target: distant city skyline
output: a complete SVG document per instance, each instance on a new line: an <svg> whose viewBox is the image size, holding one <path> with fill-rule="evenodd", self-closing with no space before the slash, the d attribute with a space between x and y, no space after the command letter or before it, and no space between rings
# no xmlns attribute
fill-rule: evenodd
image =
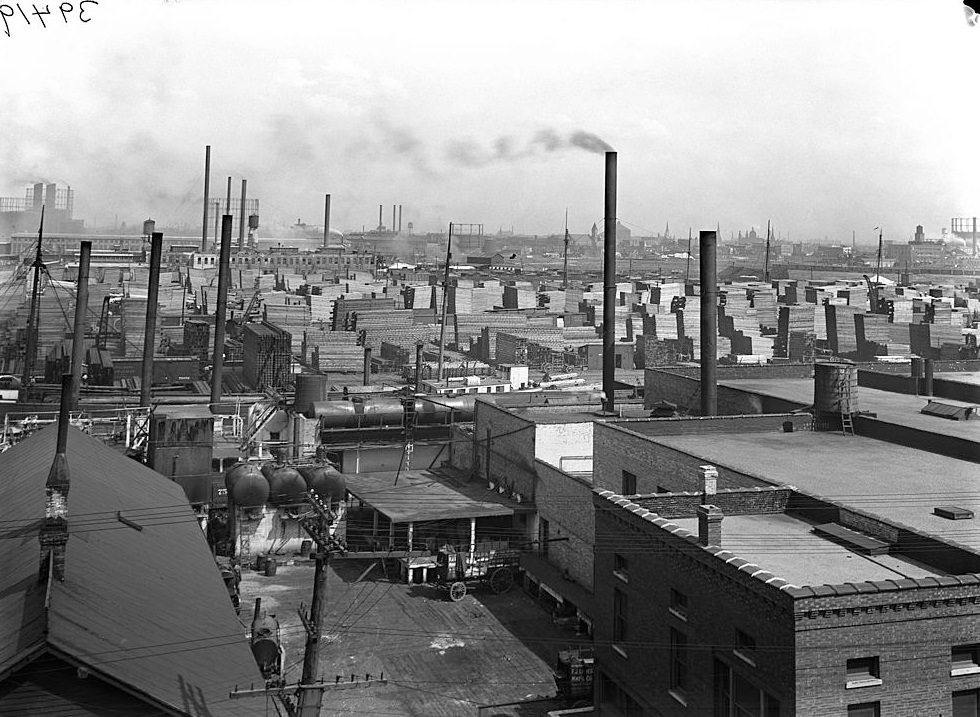
<svg viewBox="0 0 980 717"><path fill-rule="evenodd" d="M603 151L610 146L619 153L619 219L638 234L657 235L669 224L675 236L720 225L724 236L772 223L777 236L823 240L874 245L880 225L887 239L906 242L921 223L928 237L938 237L951 218L976 214L980 187L971 123L980 102L968 89L980 60L980 28L965 22L961 3L953 1L722 0L468 2L370 0L345 4L139 1L92 6L87 23L11 24L9 37L0 37L0 57L8 66L0 115L7 139L0 151L0 196L17 196L37 180L73 186L76 217L104 226L118 221L201 226L205 145L212 145L211 197L224 196L228 175L236 197L245 177L249 196L260 198L262 226L323 222L323 194L332 194L331 226L340 230L373 229L381 204L386 227L394 203L417 233L444 231L451 220L542 235L562 233L567 207L570 232L583 233L602 221Z"/></svg>

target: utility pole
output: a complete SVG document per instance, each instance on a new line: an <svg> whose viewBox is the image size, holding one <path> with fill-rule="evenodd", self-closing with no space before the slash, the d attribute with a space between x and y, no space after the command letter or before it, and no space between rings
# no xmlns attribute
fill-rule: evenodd
<svg viewBox="0 0 980 717"><path fill-rule="evenodd" d="M568 211L566 207L565 218L564 249L563 274L563 283L562 290L567 292L568 284L568 255L569 241L570 239L568 229Z"/></svg>
<svg viewBox="0 0 980 717"><path fill-rule="evenodd" d="M228 696L233 699L262 696L279 698L289 717L319 717L325 691L368 687L387 684L383 673L377 677L367 674L362 681L354 674L349 681L342 681L339 675L334 683L318 680L320 639L322 635L326 604L327 572L330 553L346 554L345 546L330 532L330 525L335 522L336 516L331 510L329 501L311 489L307 496L317 516L307 516L300 520L301 527L310 535L316 546L313 594L309 613L305 613L305 605L300 605L299 616L307 633L302 676L298 684L287 685L270 681L264 688L234 689ZM296 693L296 703L288 696L290 692Z"/></svg>
<svg viewBox="0 0 980 717"><path fill-rule="evenodd" d="M444 350L445 342L446 317L448 293L448 284L450 271L451 249L451 245L453 226L452 222L449 223L449 234L447 244L446 263L444 275L441 316L441 322L439 346L437 377L437 381L441 382L443 378Z"/></svg>
<svg viewBox="0 0 980 717"><path fill-rule="evenodd" d="M37 317L40 286L40 276L45 267L43 262L42 253L43 225L45 207L42 203L40 221L35 259L32 264L33 272L33 282L28 321L28 328L27 343L24 364L24 370L21 385L21 399L25 400L32 381L37 348Z"/></svg>

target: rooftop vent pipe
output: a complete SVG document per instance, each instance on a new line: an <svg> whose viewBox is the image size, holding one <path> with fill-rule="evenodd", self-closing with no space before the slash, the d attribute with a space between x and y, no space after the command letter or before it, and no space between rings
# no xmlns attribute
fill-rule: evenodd
<svg viewBox="0 0 980 717"><path fill-rule="evenodd" d="M614 412L615 394L615 313L616 291L616 246L617 152L607 151L605 157L604 249L603 339L603 391L605 395L605 403L604 410L610 413Z"/></svg>

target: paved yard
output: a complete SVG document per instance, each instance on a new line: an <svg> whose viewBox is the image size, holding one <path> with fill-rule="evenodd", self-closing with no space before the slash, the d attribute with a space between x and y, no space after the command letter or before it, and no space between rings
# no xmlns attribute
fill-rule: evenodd
<svg viewBox="0 0 980 717"><path fill-rule="evenodd" d="M327 691L322 715L353 714L423 717L454 717L477 714L479 706L553 696L556 692L552 671L557 651L579 643L574 633L559 627L519 586L503 596L475 590L455 604L433 587L397 583L397 570L385 575L378 561L332 560L328 569L327 613L320 655L320 672L331 683L339 676L384 675L389 684L357 689ZM313 562L299 560L293 565L280 565L272 578L245 569L241 586L242 622L250 624L255 597L262 597L262 610L279 618L286 650L287 683L296 683L301 675L305 634L297 613L299 604L311 601L314 572Z"/></svg>

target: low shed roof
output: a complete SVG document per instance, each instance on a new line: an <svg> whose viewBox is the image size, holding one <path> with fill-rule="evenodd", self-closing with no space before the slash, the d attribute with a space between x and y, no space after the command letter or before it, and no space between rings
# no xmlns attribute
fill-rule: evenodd
<svg viewBox="0 0 980 717"><path fill-rule="evenodd" d="M347 474L347 490L359 499L382 514L394 523L400 523L513 515L518 504L487 488L486 484L451 481L428 471L411 471L398 474L391 472Z"/></svg>

